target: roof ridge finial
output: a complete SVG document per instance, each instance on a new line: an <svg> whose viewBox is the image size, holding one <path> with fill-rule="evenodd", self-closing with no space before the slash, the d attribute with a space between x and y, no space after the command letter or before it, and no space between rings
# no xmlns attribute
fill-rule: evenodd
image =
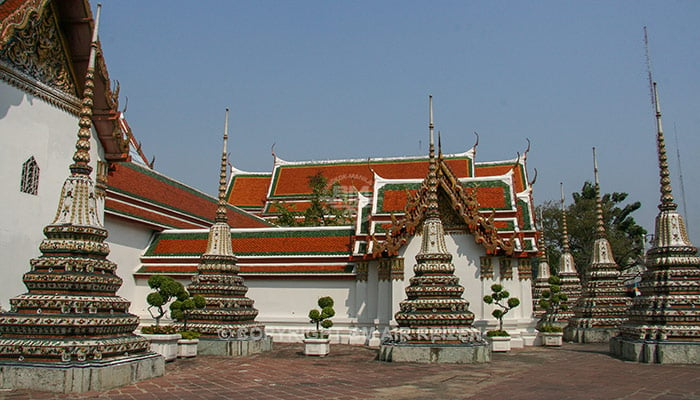
<svg viewBox="0 0 700 400"><path fill-rule="evenodd" d="M564 195L563 182L560 182L561 198L562 223L562 243L563 253L568 253L570 250L569 246L568 233L566 214L565 205L565 199Z"/></svg>
<svg viewBox="0 0 700 400"><path fill-rule="evenodd" d="M606 237L606 231L605 233L603 214L598 171L598 167L596 153L596 149L597 148L593 147L594 177L595 185L596 207L596 216L597 220L596 225L596 238L602 238Z"/></svg>
<svg viewBox="0 0 700 400"><path fill-rule="evenodd" d="M225 124L223 138L223 147L221 159L220 176L219 182L218 205L216 215L215 222L228 222L225 196L227 180L227 149L228 133L229 109L227 106L225 116Z"/></svg>
<svg viewBox="0 0 700 400"><path fill-rule="evenodd" d="M663 211L666 210L676 210L677 206L674 201L672 193L671 181L666 152L665 141L662 126L659 99L657 87L657 83L653 81L653 89L657 127L657 146L660 174L660 185L661 195L659 209Z"/></svg>
<svg viewBox="0 0 700 400"><path fill-rule="evenodd" d="M74 163L69 167L72 174L89 176L93 168L89 165L90 159L90 140L92 136L92 123L94 92L94 77L97 51L98 47L98 32L101 6L98 2L88 62L85 78L83 94L82 105L79 115L79 122L78 139L75 146L76 150L73 156Z"/></svg>

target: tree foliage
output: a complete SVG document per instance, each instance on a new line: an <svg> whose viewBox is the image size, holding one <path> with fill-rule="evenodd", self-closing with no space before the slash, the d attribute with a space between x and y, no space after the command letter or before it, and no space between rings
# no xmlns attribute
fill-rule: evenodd
<svg viewBox="0 0 700 400"><path fill-rule="evenodd" d="M343 195L340 184L336 181L329 185L329 180L320 171L313 175L307 177L308 187L312 190L309 199L310 205L305 211L297 211L293 203L289 204L279 202L275 204L279 213L276 223L282 226L315 226L346 225L352 222L352 211L348 206L346 196Z"/></svg>
<svg viewBox="0 0 700 400"><path fill-rule="evenodd" d="M333 322L330 320L335 314L333 307L334 303L333 299L329 296L325 296L318 299L317 303L320 309L314 309L310 310L309 315L310 323L316 323L316 331L317 337L321 338L320 330L320 326L327 329L333 326Z"/></svg>
<svg viewBox="0 0 700 400"><path fill-rule="evenodd" d="M642 205L638 201L623 205L629 194L620 192L601 194L601 200L603 215L603 220L607 238L611 245L615 260L620 267L625 268L634 264L642 258L644 249L644 237L647 232L644 228L637 224L632 215ZM573 202L566 209L570 248L577 270L582 278L592 259L593 246L596 239L596 227L597 223L595 185L590 182L585 182L580 192L572 193ZM560 202L549 201L537 207L541 212L545 243L550 266L556 274L562 247L562 228Z"/></svg>
<svg viewBox="0 0 700 400"><path fill-rule="evenodd" d="M188 295L182 284L176 281L172 278L168 276L158 275L153 275L148 280L149 288L156 290L147 295L148 310L158 326L160 319L167 313L163 307L167 304L174 298L176 298L181 301L187 299Z"/></svg>
<svg viewBox="0 0 700 400"><path fill-rule="evenodd" d="M187 332L187 320L192 310L197 309L203 309L206 305L206 301L204 297L200 295L197 295L190 297L188 292L186 298L182 296L173 302L170 307L172 319L179 322L183 322L183 330Z"/></svg>
<svg viewBox="0 0 700 400"><path fill-rule="evenodd" d="M546 311L538 324L540 328L551 332L560 312L568 310L568 298L567 294L561 291L560 280L559 276L551 276L548 281L550 285L549 289L543 290L539 302L539 306Z"/></svg>
<svg viewBox="0 0 700 400"><path fill-rule="evenodd" d="M510 293L499 284L494 284L491 286L492 294L484 296L483 301L488 304L495 304L498 308L493 310L492 314L499 322L499 332L503 332L503 319L510 310L519 306L521 301L515 297L510 297ZM505 299L506 303L502 303Z"/></svg>

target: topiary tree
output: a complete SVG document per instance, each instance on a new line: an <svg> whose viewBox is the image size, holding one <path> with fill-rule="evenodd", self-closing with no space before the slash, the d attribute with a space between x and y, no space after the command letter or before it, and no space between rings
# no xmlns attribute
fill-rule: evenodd
<svg viewBox="0 0 700 400"><path fill-rule="evenodd" d="M333 307L334 303L333 299L329 296L325 296L318 299L317 303L321 310L315 309L310 310L309 315L310 323L316 323L316 337L321 338L320 326L327 329L333 326L333 322L330 320L335 314Z"/></svg>
<svg viewBox="0 0 700 400"><path fill-rule="evenodd" d="M541 331L552 332L557 332L561 331L561 328L555 325L559 312L568 310L567 302L568 298L567 293L561 292L560 281L560 277L553 275L548 280L550 286L548 290L543 290L539 303L540 307L546 311L537 325Z"/></svg>
<svg viewBox="0 0 700 400"><path fill-rule="evenodd" d="M204 297L200 295L197 295L190 297L186 291L187 297L182 300L179 298L171 304L170 308L171 312L171 318L176 321L183 322L183 331L187 331L187 320L191 311L195 309L203 309L206 305L206 301Z"/></svg>
<svg viewBox="0 0 700 400"><path fill-rule="evenodd" d="M153 275L148 280L148 286L156 291L147 295L147 303L149 304L148 311L155 321L157 326L159 326L159 322L166 312L163 307L167 304L174 298L185 300L188 296L182 284L167 276L159 275Z"/></svg>
<svg viewBox="0 0 700 400"><path fill-rule="evenodd" d="M495 304L498 308L493 311L492 314L499 322L499 327L497 331L490 331L486 334L490 336L510 336L503 329L503 318L510 310L519 306L520 304L520 299L513 297L511 299L509 292L505 290L501 284L494 284L491 286L492 294L484 296L483 301L488 304ZM504 305L503 301L507 301Z"/></svg>

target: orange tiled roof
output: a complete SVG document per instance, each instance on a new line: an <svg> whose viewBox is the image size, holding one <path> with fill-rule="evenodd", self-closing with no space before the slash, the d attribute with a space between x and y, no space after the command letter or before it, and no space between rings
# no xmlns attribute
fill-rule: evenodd
<svg viewBox="0 0 700 400"><path fill-rule="evenodd" d="M163 218L156 221L164 225L179 228L193 228L192 224L198 224L198 227L209 227L214 220L217 204L216 199L147 168L131 162L113 163L114 168L110 172L108 183L108 199L117 200L131 199L132 207L128 210L123 210L124 206L117 206L115 201L108 201L106 205L113 207L106 210L128 218L129 214L122 214L118 211L125 211L145 219L150 219L157 215L147 210L156 210L160 213L173 216L177 215L191 221L187 224L176 220ZM249 228L268 227L272 225L263 220L234 207L229 207L228 222L232 227L241 228Z"/></svg>
<svg viewBox="0 0 700 400"><path fill-rule="evenodd" d="M346 187L354 187L363 192L371 192L374 182L374 177L366 161L353 160L323 163L310 163L281 165L276 168L272 184L271 197L308 195L310 191L307 179L320 171L331 182L337 182ZM422 179L428 172L428 162L427 158L371 160L369 164L376 173L383 178L390 179ZM462 177L470 176L469 167L470 161L466 155L453 158L446 157L445 161L457 176Z"/></svg>
<svg viewBox="0 0 700 400"><path fill-rule="evenodd" d="M475 176L479 177L496 176L503 175L514 169L515 163L510 164L477 164L475 167ZM523 165L519 164L515 170L513 175L514 189L515 193L519 193L525 190L526 187L523 174L521 169Z"/></svg>
<svg viewBox="0 0 700 400"><path fill-rule="evenodd" d="M228 188L227 199L228 203L236 206L245 208L250 207L262 208L266 200L267 194L271 180L271 174L265 175L256 175L238 174L233 176Z"/></svg>

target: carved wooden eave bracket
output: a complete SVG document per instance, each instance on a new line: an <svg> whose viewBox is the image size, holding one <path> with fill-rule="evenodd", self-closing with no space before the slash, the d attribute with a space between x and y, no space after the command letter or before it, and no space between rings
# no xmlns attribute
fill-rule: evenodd
<svg viewBox="0 0 700 400"><path fill-rule="evenodd" d="M465 188L461 185L446 163L439 159L439 164L437 172L438 184L449 200L450 206L466 225L469 233L473 235L476 243L482 245L488 255L500 255L511 256L515 251L515 238L519 235L515 232L509 240L501 238L494 223L495 209L487 218L479 212L479 206L475 189ZM392 214L392 223L387 233L385 240L381 242L372 234L373 257L392 257L397 256L400 249L414 234L425 218L428 205L427 193L428 187L426 177L418 191L413 194L407 192L408 200L404 209L404 216L397 220Z"/></svg>

